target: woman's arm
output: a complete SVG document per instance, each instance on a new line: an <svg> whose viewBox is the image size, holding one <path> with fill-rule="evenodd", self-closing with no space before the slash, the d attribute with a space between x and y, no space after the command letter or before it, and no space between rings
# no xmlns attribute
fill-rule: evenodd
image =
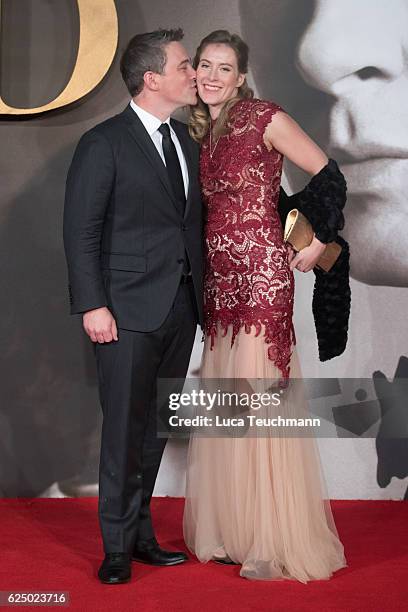
<svg viewBox="0 0 408 612"><path fill-rule="evenodd" d="M278 111L266 128L264 135L264 140L265 144L269 150L276 149L296 165L311 175L317 174L328 162L328 157L324 152L302 129L291 117L284 112ZM294 267L303 272L307 272L313 269L319 259L325 248L325 244L321 242L314 236L312 243L291 259L290 266L293 271Z"/></svg>
<svg viewBox="0 0 408 612"><path fill-rule="evenodd" d="M324 152L302 129L291 117L284 112L278 111L266 128L264 135L264 140L268 149L274 148L303 170L311 175L317 174L328 162L328 157Z"/></svg>

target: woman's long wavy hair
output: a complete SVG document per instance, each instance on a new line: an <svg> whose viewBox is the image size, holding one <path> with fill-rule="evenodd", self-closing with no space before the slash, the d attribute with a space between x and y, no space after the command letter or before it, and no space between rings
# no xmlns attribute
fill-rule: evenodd
<svg viewBox="0 0 408 612"><path fill-rule="evenodd" d="M239 74L247 74L248 70L248 61L249 49L246 43L236 34L232 34L226 30L216 30L203 39L197 49L193 64L196 70L205 47L211 44L223 44L227 45L234 50L237 60ZM208 107L199 97L197 105L190 107L189 128L190 136L200 144L207 133L211 123L211 119ZM228 114L231 107L240 99L252 98L254 94L252 89L248 85L245 78L235 97L225 103L218 117L213 130L213 135L215 140L228 132L227 124Z"/></svg>

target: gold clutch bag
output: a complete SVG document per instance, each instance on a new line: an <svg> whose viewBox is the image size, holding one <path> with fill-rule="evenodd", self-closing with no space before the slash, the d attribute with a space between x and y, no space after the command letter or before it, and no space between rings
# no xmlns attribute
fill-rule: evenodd
<svg viewBox="0 0 408 612"><path fill-rule="evenodd" d="M292 209L288 214L286 219L284 231L284 240L290 244L297 253L311 244L314 236L314 232L312 226L303 214L298 209ZM316 266L327 272L331 269L337 260L341 252L341 246L335 242L327 243L327 245Z"/></svg>

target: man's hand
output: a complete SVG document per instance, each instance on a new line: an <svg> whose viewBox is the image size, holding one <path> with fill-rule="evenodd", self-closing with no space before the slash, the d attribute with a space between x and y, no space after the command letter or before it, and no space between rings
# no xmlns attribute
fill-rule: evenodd
<svg viewBox="0 0 408 612"><path fill-rule="evenodd" d="M314 268L320 258L326 247L325 243L321 243L316 237L314 237L312 243L297 253L290 263L290 269L292 270L297 269L302 272L308 272Z"/></svg>
<svg viewBox="0 0 408 612"><path fill-rule="evenodd" d="M83 316L83 326L85 331L92 341L100 343L110 342L113 340L118 341L118 336L116 322L111 313L107 307L103 307L88 311Z"/></svg>

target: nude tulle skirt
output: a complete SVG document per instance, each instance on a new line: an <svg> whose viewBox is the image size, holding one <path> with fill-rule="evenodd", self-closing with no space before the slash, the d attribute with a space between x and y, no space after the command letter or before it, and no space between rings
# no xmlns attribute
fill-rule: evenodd
<svg viewBox="0 0 408 612"><path fill-rule="evenodd" d="M316 441L313 437L286 437L282 435L267 435L262 434L240 437L204 437L193 434L190 439L188 457L186 498L183 522L185 542L202 563L218 557L227 558L241 565L240 575L247 578L266 580L290 578L303 582L318 579L327 579L337 570L346 566L343 546L339 539L326 493ZM218 332L213 350L210 350L210 339L205 340L201 372L202 379L228 378L237 380L250 379L253 388L264 380L280 380L280 372L266 356L265 341L261 333L258 337L241 330L231 349L231 331L224 337ZM295 389L286 393L279 409L279 414L299 414L305 406L304 392L298 384ZM290 377L301 378L296 351L292 353Z"/></svg>

